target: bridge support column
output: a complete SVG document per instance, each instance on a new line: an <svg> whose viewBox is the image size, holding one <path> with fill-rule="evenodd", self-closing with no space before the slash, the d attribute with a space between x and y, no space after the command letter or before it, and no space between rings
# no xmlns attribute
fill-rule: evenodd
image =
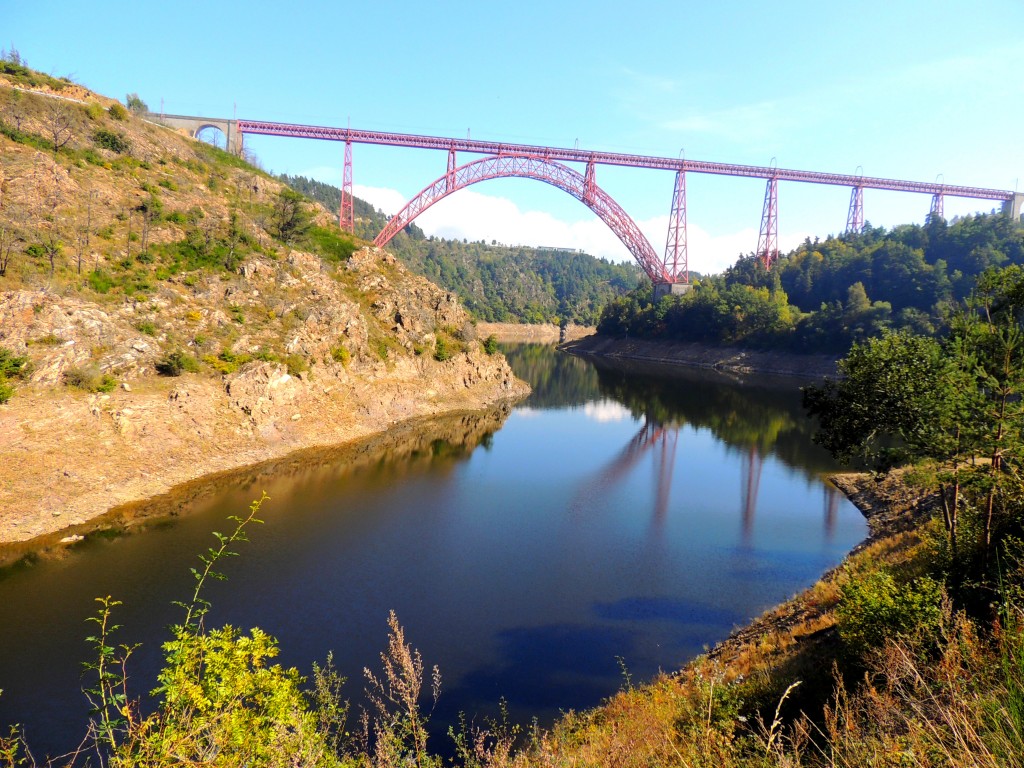
<svg viewBox="0 0 1024 768"><path fill-rule="evenodd" d="M1003 204L1002 208L1003 212L1013 221L1018 222L1022 221L1022 209L1024 209L1024 193L1015 192L1012 197L1007 199Z"/></svg>
<svg viewBox="0 0 1024 768"><path fill-rule="evenodd" d="M758 243L757 254L766 269L770 269L779 256L777 225L777 175L769 178L767 184Z"/></svg>
<svg viewBox="0 0 1024 768"><path fill-rule="evenodd" d="M676 177L665 251L665 271L676 280L681 278L683 285L689 282L686 219L686 185L685 170L678 170Z"/></svg>
<svg viewBox="0 0 1024 768"><path fill-rule="evenodd" d="M354 234L353 175L352 170L352 141L346 141L345 145L343 178L339 214L339 225L341 230Z"/></svg>
<svg viewBox="0 0 1024 768"><path fill-rule="evenodd" d="M851 193L850 206L846 229L846 233L858 234L862 232L864 228L863 187L857 186L852 188Z"/></svg>
<svg viewBox="0 0 1024 768"><path fill-rule="evenodd" d="M243 134L239 131L237 120L227 121L227 128L225 137L226 141L226 151L238 157L243 157Z"/></svg>
<svg viewBox="0 0 1024 768"><path fill-rule="evenodd" d="M929 215L930 218L939 218L944 219L944 196L942 192L938 192L933 195Z"/></svg>

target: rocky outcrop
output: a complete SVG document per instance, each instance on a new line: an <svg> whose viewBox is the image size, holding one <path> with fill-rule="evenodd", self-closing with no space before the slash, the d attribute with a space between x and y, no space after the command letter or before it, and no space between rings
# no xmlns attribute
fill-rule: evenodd
<svg viewBox="0 0 1024 768"><path fill-rule="evenodd" d="M365 248L344 264L328 265L315 256L294 251L279 261L252 258L233 276L207 276L199 285L170 280L145 300L94 301L42 291L12 291L0 296L0 345L31 358L32 373L0 411L0 462L9 469L0 474L0 542L21 542L82 524L116 506L154 496L200 476L279 458L299 449L335 445L380 432L409 419L457 411L476 410L526 395L527 386L515 378L502 355L487 355L474 335L466 313L451 294L409 273L388 254ZM169 377L155 375L156 362L175 349L199 363L201 372ZM65 386L69 371L88 367L109 377L109 391L90 392ZM434 358L434 343L440 335L460 340L458 349L442 362Z"/></svg>

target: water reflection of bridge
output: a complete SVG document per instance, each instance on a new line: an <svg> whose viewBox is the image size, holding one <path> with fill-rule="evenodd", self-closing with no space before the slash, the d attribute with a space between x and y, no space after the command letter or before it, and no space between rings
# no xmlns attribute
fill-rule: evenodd
<svg viewBox="0 0 1024 768"><path fill-rule="evenodd" d="M646 417L639 430L616 456L598 472L594 485L600 490L609 488L622 480L648 453L654 457L655 491L652 520L659 527L666 521L673 482L679 431L682 425L676 423L666 424ZM741 540L744 546L750 543L755 522L763 460L762 452L755 443L744 448L740 484ZM834 531L840 496L838 489L828 481L823 481L823 526L826 537L830 539Z"/></svg>

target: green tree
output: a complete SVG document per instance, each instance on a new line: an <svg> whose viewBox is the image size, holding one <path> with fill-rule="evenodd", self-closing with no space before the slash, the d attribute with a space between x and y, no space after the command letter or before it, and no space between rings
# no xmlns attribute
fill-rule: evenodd
<svg viewBox="0 0 1024 768"><path fill-rule="evenodd" d="M146 103L140 98L138 94L133 92L126 95L126 100L125 105L129 111L137 115L146 113L149 111Z"/></svg>
<svg viewBox="0 0 1024 768"><path fill-rule="evenodd" d="M312 225L312 213L307 209L305 199L303 195L285 186L280 191L274 203L273 218L274 234L286 243L293 243L307 233Z"/></svg>

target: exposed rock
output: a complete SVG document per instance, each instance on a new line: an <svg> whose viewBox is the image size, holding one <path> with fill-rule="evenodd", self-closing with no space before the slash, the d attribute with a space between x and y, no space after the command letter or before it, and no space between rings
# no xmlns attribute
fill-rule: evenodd
<svg viewBox="0 0 1024 768"><path fill-rule="evenodd" d="M283 262L255 259L235 277L207 276L200 284L167 283L148 301L107 300L103 303L41 291L11 291L0 296L0 345L30 357L34 372L0 411L0 463L19 470L0 476L0 542L21 542L78 525L118 505L150 497L199 476L286 455L296 449L337 444L387 429L398 421L462 409L477 409L527 394L526 385L516 379L501 355L488 356L473 338L468 316L451 294L410 273L389 255L376 249L362 249L342 266L326 268L315 255L292 250ZM218 362L222 353L253 355L275 349L301 359L310 369L292 374L284 362L254 359L221 378L208 367L204 372L169 378L155 375L155 362L174 349ZM114 376L123 386L95 395L70 389L61 383L70 367L91 367ZM461 339L464 350L443 363L432 359L433 341L441 331ZM351 359L335 361L333 351L342 345ZM386 356L373 345L387 341Z"/></svg>

